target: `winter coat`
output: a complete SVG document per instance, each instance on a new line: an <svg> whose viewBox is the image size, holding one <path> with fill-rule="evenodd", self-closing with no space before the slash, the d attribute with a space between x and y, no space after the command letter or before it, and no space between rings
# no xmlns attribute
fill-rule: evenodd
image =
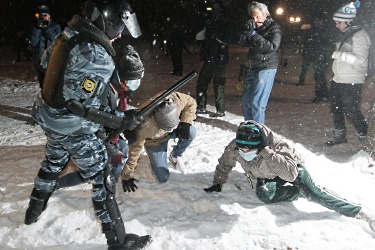
<svg viewBox="0 0 375 250"><path fill-rule="evenodd" d="M256 29L256 33L248 39L246 44L249 46L248 58L248 62L250 69L254 70L273 69L277 69L279 62L279 48L281 43L282 35L282 30L279 24L269 17L268 17L262 26Z"/></svg>
<svg viewBox="0 0 375 250"><path fill-rule="evenodd" d="M86 109L90 108L101 109L105 111L109 111L110 107L102 107L101 96L109 82L115 68L115 65L112 57L115 53L107 36L100 30L88 22L86 19L79 16L74 16L62 33L62 38L67 39L81 32L88 38L92 39L92 41L75 45L70 52L65 70L63 73L63 85L61 89L53 85L53 82L48 82L46 77L45 85L42 91L37 98L33 108L32 116L45 131L65 135L74 135L91 134L96 133L101 125L71 113L65 107L61 108L54 108L47 104L50 92L57 93L51 98L56 99L62 99L62 102L73 99L81 102ZM54 69L52 61L50 63L42 61L42 65L48 65L46 76L62 69ZM43 60L52 60L53 49L49 48ZM52 56L49 55L52 50Z"/></svg>
<svg viewBox="0 0 375 250"><path fill-rule="evenodd" d="M215 65L226 65L229 60L229 45L232 39L232 32L230 27L230 23L226 19L220 18L216 19L212 18L207 20L205 25L204 40L202 45L200 49L202 58L203 58L204 62Z"/></svg>
<svg viewBox="0 0 375 250"><path fill-rule="evenodd" d="M272 179L276 177L279 177L285 181L292 182L298 177L298 171L297 164L302 164L303 161L292 146L287 143L282 137L276 134L264 125L256 123L255 124L263 129L269 141L269 145L260 150L255 158L249 162L244 160L239 154L235 139L232 140L226 147L223 154L219 159L219 163L216 167L213 184L224 184L227 180L229 172L236 166L236 161L240 164L246 173L250 175L251 178Z"/></svg>
<svg viewBox="0 0 375 250"><path fill-rule="evenodd" d="M341 38L336 44L336 50L333 52L332 57L334 59L332 67L333 73L334 73L333 80L338 83L357 84L364 84L367 72L368 62L369 47L371 43L370 38L368 34L365 30L358 27L353 26L344 31L340 36Z"/></svg>
<svg viewBox="0 0 375 250"><path fill-rule="evenodd" d="M132 178L137 165L138 160L140 156L143 146L155 146L159 144L164 141L169 140L170 134L161 129L157 126L153 117L152 112L144 117L144 122L137 127L134 131L135 135L135 141L129 143L129 157L123 171L122 176L123 179L127 179ZM170 96L174 101L177 105L180 116L180 122L192 124L196 117L196 103L195 99L188 95L178 92L173 92ZM147 102L141 106L146 106L148 102Z"/></svg>
<svg viewBox="0 0 375 250"><path fill-rule="evenodd" d="M59 35L62 31L61 27L58 23L51 21L51 22L48 28L44 29L39 28L35 27L32 29L30 37L30 45L32 46L33 50L33 60L35 65L37 65L44 52L52 43L57 35Z"/></svg>

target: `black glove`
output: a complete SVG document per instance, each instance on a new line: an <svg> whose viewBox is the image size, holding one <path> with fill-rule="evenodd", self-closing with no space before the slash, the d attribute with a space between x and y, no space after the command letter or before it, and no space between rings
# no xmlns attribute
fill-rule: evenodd
<svg viewBox="0 0 375 250"><path fill-rule="evenodd" d="M124 192L135 192L138 187L137 186L134 182L138 182L138 180L134 178L133 178L126 180L122 180L122 185Z"/></svg>
<svg viewBox="0 0 375 250"><path fill-rule="evenodd" d="M138 116L137 114L138 110L134 109L132 109L124 112L124 116L122 120L122 124L121 127L122 131L129 130L133 130L142 122L143 118L142 116Z"/></svg>
<svg viewBox="0 0 375 250"><path fill-rule="evenodd" d="M208 193L216 192L220 192L222 187L222 185L220 184L215 184L213 185L211 187L203 189Z"/></svg>
<svg viewBox="0 0 375 250"><path fill-rule="evenodd" d="M184 122L180 122L176 130L176 136L180 139L188 139L189 135L190 129L191 124Z"/></svg>
<svg viewBox="0 0 375 250"><path fill-rule="evenodd" d="M256 27L256 23L252 20L249 20L244 26L243 24L243 29L242 36L246 36L244 37L248 38L255 33L254 32L254 31Z"/></svg>

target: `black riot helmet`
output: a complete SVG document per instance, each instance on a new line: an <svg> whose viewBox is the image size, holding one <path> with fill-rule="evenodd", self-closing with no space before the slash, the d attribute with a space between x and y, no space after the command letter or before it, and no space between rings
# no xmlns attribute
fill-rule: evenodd
<svg viewBox="0 0 375 250"><path fill-rule="evenodd" d="M123 31L125 27L134 38L140 37L141 33L138 22L136 16L131 7L128 1L124 0L86 0L83 9L82 15L86 18L101 30L111 39L118 37Z"/></svg>

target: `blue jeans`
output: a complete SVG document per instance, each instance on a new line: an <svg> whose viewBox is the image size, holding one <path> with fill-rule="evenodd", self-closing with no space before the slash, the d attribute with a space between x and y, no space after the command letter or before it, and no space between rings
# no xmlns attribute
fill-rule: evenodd
<svg viewBox="0 0 375 250"><path fill-rule="evenodd" d="M156 146L145 146L145 149L149 158L150 164L153 172L160 182L162 183L166 182L169 178L169 172L167 158L167 152L168 140L162 142ZM197 132L194 126L190 126L190 131L188 139L183 140L179 139L176 145L173 150L173 157L180 157L185 151L189 146L196 136ZM172 131L170 139L175 139L176 135L175 131Z"/></svg>
<svg viewBox="0 0 375 250"><path fill-rule="evenodd" d="M265 124L265 113L268 102L273 85L277 69L267 69L259 71L251 71L246 74L244 78L244 92L242 98L242 106L244 118L246 120L253 120L259 123Z"/></svg>

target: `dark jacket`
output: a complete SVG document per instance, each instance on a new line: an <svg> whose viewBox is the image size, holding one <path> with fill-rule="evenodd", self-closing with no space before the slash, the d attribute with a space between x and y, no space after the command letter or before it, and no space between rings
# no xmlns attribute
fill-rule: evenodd
<svg viewBox="0 0 375 250"><path fill-rule="evenodd" d="M57 35L59 35L62 31L61 27L58 23L51 21L51 22L48 27L49 28L43 29L36 27L34 27L31 32L30 39L30 44L33 48L33 53L34 51L33 58L34 64L37 65L44 52L52 43Z"/></svg>
<svg viewBox="0 0 375 250"><path fill-rule="evenodd" d="M201 53L203 58L206 63L217 65L224 65L228 63L229 59L229 44L232 38L232 33L229 21L222 18L217 19L209 19L206 23L205 27L206 29L205 34L205 38L201 47Z"/></svg>
<svg viewBox="0 0 375 250"><path fill-rule="evenodd" d="M279 56L279 49L282 37L282 30L279 24L269 17L262 26L256 29L256 34L247 39L247 45L249 46L248 59L249 66L252 70L273 69L278 68Z"/></svg>
<svg viewBox="0 0 375 250"><path fill-rule="evenodd" d="M314 26L309 30L307 31L306 36L303 43L303 56L312 61L318 63L326 63L330 58L334 50L334 37L336 34L336 28L334 29L327 24L325 24L320 27L318 26Z"/></svg>

